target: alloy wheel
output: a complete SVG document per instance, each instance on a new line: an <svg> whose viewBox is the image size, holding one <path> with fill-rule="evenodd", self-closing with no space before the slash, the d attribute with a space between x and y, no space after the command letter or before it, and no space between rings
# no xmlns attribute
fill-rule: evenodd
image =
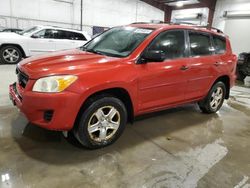
<svg viewBox="0 0 250 188"><path fill-rule="evenodd" d="M92 140L96 141L97 142L102 142L106 141L110 139L114 136L118 129L120 125L120 122L121 120L119 111L114 107L112 106L105 106L98 109L98 110L93 113L88 122L88 132Z"/></svg>
<svg viewBox="0 0 250 188"><path fill-rule="evenodd" d="M215 110L216 109L218 108L221 103L221 102L223 99L223 88L219 87L217 87L213 92L211 96L210 103L211 108Z"/></svg>
<svg viewBox="0 0 250 188"><path fill-rule="evenodd" d="M20 55L18 51L16 49L12 48L8 48L4 50L2 55L4 60L9 63L16 63L20 57Z"/></svg>

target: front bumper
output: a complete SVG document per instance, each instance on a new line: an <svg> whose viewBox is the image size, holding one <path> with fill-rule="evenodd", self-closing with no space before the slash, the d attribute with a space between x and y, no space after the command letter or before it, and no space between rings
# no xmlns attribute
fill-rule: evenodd
<svg viewBox="0 0 250 188"><path fill-rule="evenodd" d="M80 96L79 94L67 91L59 93L55 93L51 94L47 93L43 93L28 91L22 92L22 96L18 93L17 84L15 83L9 86L9 95L14 105L16 105L27 118L30 122L43 128L51 130L55 130L66 131L72 129L79 110L81 105L80 101L79 103ZM50 112L51 119L46 118L46 113Z"/></svg>

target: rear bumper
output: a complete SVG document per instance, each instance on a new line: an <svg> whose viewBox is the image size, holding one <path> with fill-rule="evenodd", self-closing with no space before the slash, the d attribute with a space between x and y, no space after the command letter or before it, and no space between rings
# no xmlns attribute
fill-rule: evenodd
<svg viewBox="0 0 250 188"><path fill-rule="evenodd" d="M79 94L74 93L66 91L59 93L55 93L51 94L28 91L24 92L21 97L18 93L15 83L9 86L9 95L14 105L16 105L27 118L30 122L43 128L51 130L57 130L64 131L72 129L79 110L81 105L79 102L79 98L80 98ZM46 113L50 112L51 119L48 121Z"/></svg>

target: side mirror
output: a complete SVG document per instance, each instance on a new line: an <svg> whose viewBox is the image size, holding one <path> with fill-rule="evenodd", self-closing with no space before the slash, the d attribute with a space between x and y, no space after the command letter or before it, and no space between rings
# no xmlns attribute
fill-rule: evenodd
<svg viewBox="0 0 250 188"><path fill-rule="evenodd" d="M142 64L148 62L161 62L165 60L165 53L163 51L159 50L151 50L144 52L142 56L141 57L140 64Z"/></svg>
<svg viewBox="0 0 250 188"><path fill-rule="evenodd" d="M33 38L39 38L39 36L35 34L34 34L30 37Z"/></svg>

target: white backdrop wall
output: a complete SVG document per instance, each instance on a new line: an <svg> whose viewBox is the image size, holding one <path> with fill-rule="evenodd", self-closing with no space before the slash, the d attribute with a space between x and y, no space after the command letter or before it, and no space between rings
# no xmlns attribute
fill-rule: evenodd
<svg viewBox="0 0 250 188"><path fill-rule="evenodd" d="M0 26L5 27L11 27L24 28L39 24L54 25L63 27L79 29L80 27L80 0L0 0ZM164 12L139 0L83 0L83 24L85 29L92 35L92 26L110 27L120 25L127 24L138 21L164 20Z"/></svg>
<svg viewBox="0 0 250 188"><path fill-rule="evenodd" d="M232 46L234 53L238 54L242 52L250 52L250 39L249 35L250 27L250 17L238 18L224 18L223 15L224 11L241 11L246 10L250 11L250 0L218 0L216 6L213 24L213 26L218 28L225 32L230 38L232 45Z"/></svg>
<svg viewBox="0 0 250 188"><path fill-rule="evenodd" d="M213 23L213 26L218 28L222 30L224 30L227 19L223 18L223 15L224 11L237 11L246 10L250 10L250 0L218 0L216 6Z"/></svg>
<svg viewBox="0 0 250 188"><path fill-rule="evenodd" d="M198 25L207 25L208 21L209 9L207 8L191 8L193 9L189 9L173 10L172 13L171 18L171 22L179 22L177 21L183 22L187 22L192 23ZM190 17L190 15L194 15L197 14L202 14L202 17L198 19L187 19L184 17ZM178 17L183 18L178 20Z"/></svg>

